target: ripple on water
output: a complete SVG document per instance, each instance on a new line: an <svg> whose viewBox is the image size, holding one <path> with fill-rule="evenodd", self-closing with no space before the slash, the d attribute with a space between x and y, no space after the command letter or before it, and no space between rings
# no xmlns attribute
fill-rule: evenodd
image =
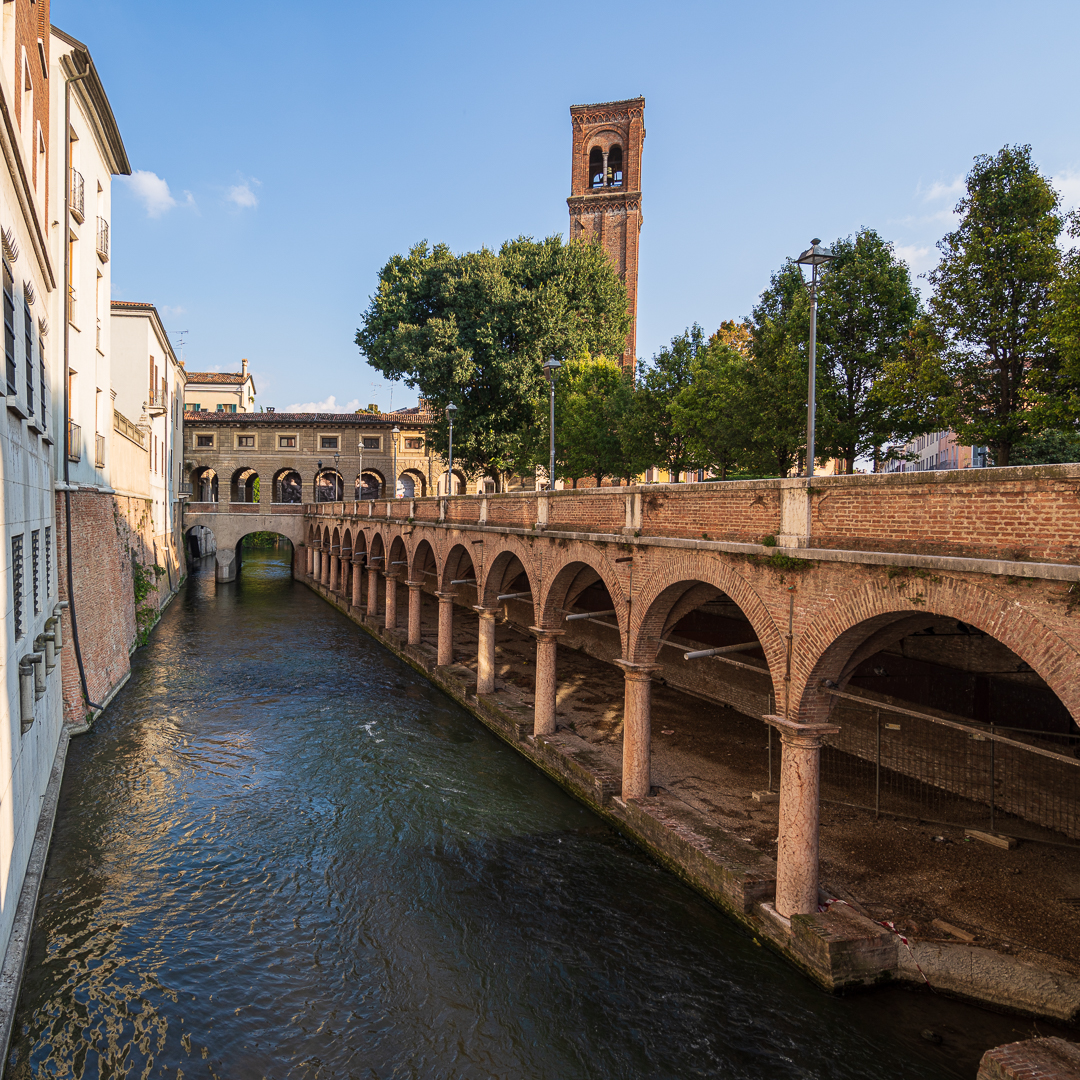
<svg viewBox="0 0 1080 1080"><path fill-rule="evenodd" d="M972 1075L980 1046L1026 1036L1026 1025L904 993L838 1000L820 993L484 731L477 722L303 588L272 555L253 555L235 585L215 588L211 577L194 576L135 659L133 677L93 733L73 743L12 1046L10 1076L109 1076L520 1078L935 1078ZM930 1022L953 1029L940 1048L921 1043L917 1033Z"/></svg>

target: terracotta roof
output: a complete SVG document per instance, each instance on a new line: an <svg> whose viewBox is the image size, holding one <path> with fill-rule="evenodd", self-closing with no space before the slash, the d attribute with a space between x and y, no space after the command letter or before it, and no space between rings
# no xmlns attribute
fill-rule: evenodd
<svg viewBox="0 0 1080 1080"><path fill-rule="evenodd" d="M198 372L187 372L187 383L233 384L238 385L247 380L250 376L239 373Z"/></svg>
<svg viewBox="0 0 1080 1080"><path fill-rule="evenodd" d="M205 410L185 412L185 423L252 423L275 424L314 423L336 426L357 426L405 421L414 424L430 423L433 418L430 412L422 412L416 407L391 413L323 413L319 412L301 413L273 412L236 413Z"/></svg>
<svg viewBox="0 0 1080 1080"><path fill-rule="evenodd" d="M147 302L140 302L113 300L110 305L114 308L120 307L123 308L129 308L147 310L154 310L154 304Z"/></svg>

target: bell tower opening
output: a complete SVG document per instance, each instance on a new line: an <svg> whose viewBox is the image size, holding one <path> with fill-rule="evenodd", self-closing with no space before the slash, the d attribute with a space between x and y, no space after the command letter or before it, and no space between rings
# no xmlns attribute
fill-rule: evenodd
<svg viewBox="0 0 1080 1080"><path fill-rule="evenodd" d="M636 354L636 313L639 237L642 221L641 190L641 156L644 137L644 97L622 101L574 106L570 110L573 129L572 162L572 194L567 200L570 214L570 239L594 238L601 244L626 287L629 314L633 320L622 359L623 365L634 369Z"/></svg>

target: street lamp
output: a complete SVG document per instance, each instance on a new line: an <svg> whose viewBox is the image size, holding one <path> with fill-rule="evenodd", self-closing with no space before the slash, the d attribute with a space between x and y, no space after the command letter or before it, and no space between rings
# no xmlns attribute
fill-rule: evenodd
<svg viewBox="0 0 1080 1080"><path fill-rule="evenodd" d="M810 343L808 391L807 448L807 467L806 474L808 478L813 476L815 451L816 377L816 336L818 267L837 257L831 250L820 246L821 242L819 238L813 238L811 247L801 254L796 261L798 265L808 265L812 267L812 278L810 286Z"/></svg>
<svg viewBox="0 0 1080 1080"><path fill-rule="evenodd" d="M363 438L362 434L358 436L357 448L359 459L358 483L359 487L358 494L358 500L363 500Z"/></svg>
<svg viewBox="0 0 1080 1080"><path fill-rule="evenodd" d="M323 501L320 498L320 494L318 484L323 465L322 459L317 461L317 470L314 483L315 491L315 502Z"/></svg>
<svg viewBox="0 0 1080 1080"><path fill-rule="evenodd" d="M398 478L397 461L396 462L400 428L396 424L392 430L393 454L393 469L395 480L395 498L400 497L400 487Z"/></svg>
<svg viewBox="0 0 1080 1080"><path fill-rule="evenodd" d="M447 495L452 494L453 480L452 467L453 469L453 423L454 415L458 408L450 401L446 407L446 412L449 424L449 433L448 474Z"/></svg>
<svg viewBox="0 0 1080 1080"><path fill-rule="evenodd" d="M340 452L335 452L334 456L335 468L336 473L339 475ZM334 499L330 501L336 501L337 490L336 488L337 474L334 480ZM341 494L344 498L344 489Z"/></svg>
<svg viewBox="0 0 1080 1080"><path fill-rule="evenodd" d="M550 410L549 429L550 443L548 489L553 491L555 479L555 389L557 372L563 365L553 354L543 365L544 372L549 381L550 387Z"/></svg>

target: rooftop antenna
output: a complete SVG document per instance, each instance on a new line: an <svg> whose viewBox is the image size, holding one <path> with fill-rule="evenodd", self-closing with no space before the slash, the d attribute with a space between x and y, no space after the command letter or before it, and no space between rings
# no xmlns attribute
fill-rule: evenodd
<svg viewBox="0 0 1080 1080"><path fill-rule="evenodd" d="M186 335L190 332L187 330L181 330L174 333L180 347L180 364L184 365L184 348L186 340Z"/></svg>

